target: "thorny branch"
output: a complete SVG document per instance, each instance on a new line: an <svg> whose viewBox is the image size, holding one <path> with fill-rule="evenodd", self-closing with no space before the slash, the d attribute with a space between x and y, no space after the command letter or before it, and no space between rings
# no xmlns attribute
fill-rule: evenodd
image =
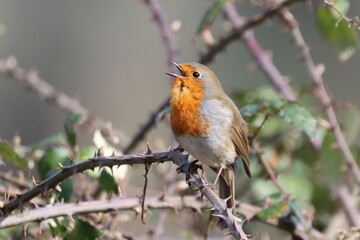
<svg viewBox="0 0 360 240"><path fill-rule="evenodd" d="M317 91L316 95L323 106L330 122L332 126L331 130L332 130L335 136L338 145L345 159L346 165L348 169L353 175L358 185L360 186L360 170L357 164L353 155L350 150L343 133L340 128L339 122L334 108L332 104L332 100L328 91L325 86L323 76L322 78L322 73L319 69L315 64L310 53L309 48L304 39L300 30L297 22L293 15L287 10L283 11L282 15L292 29L292 34L297 46L300 48L304 60L312 79L316 85Z"/></svg>
<svg viewBox="0 0 360 240"><path fill-rule="evenodd" d="M117 199L105 200L90 201L75 203L66 203L68 204L61 203L48 207L38 208L13 215L0 219L0 229L14 226L28 222L40 221L61 216L72 216L78 214L101 212L125 210L131 210L136 213L140 213L141 201L139 198L115 198ZM190 208L199 212L203 205L202 201L198 200L196 196L186 196L182 197L178 196L156 196L152 197L147 197L144 207L147 209L170 209L179 210L185 208Z"/></svg>
<svg viewBox="0 0 360 240"><path fill-rule="evenodd" d="M127 136L119 130L113 129L109 123L96 116L91 115L89 110L84 107L76 100L55 88L40 77L36 71L26 70L20 67L17 62L16 58L11 56L4 60L0 60L0 73L8 76L12 79L17 81L21 85L30 90L36 93L43 99L49 102L53 103L61 109L69 113L74 113L81 114L82 116L81 126L92 131L100 129L107 141L114 146L120 142L124 142L127 140Z"/></svg>
<svg viewBox="0 0 360 240"><path fill-rule="evenodd" d="M141 198L141 220L144 225L145 223L144 217L145 209L145 201L147 189L148 183L148 177L149 171L152 165L146 162L144 165L145 167L145 171L144 178L145 178L143 190L143 194ZM149 154L150 154L150 152L146 153Z"/></svg>
<svg viewBox="0 0 360 240"><path fill-rule="evenodd" d="M159 163L168 161L172 161L172 157L176 151L166 151L162 152L153 153L148 155L144 154L132 155L116 156L114 155L109 157L99 156L95 156L87 160L70 165L62 167L60 171L47 179L41 182L36 184L35 186L21 194L17 195L17 197L4 204L4 205L0 210L4 216L8 215L10 213L15 209L19 207L23 204L29 201L33 198L50 190L56 187L63 181L67 178L77 173L80 173L86 170L90 169L94 169L96 167L109 167L111 168L115 166L139 164L152 163L158 162Z"/></svg>
<svg viewBox="0 0 360 240"><path fill-rule="evenodd" d="M141 206L141 200L138 198L116 198L108 200L103 200L89 201L74 203L59 203L52 206L34 209L8 216L0 219L0 229L6 228L23 224L28 222L41 221L62 216L67 216L71 217L78 214L115 211L132 211L138 214ZM203 201L196 196L152 196L147 198L145 206L146 209L171 209L177 211L186 208L199 212L207 206L203 204ZM262 211L260 207L255 206L245 203L239 203L235 209L237 213L245 216L251 219L257 212ZM309 233L312 236L317 239L328 239L326 236L314 229L311 229ZM306 233L305 229L300 224L296 224L296 234ZM277 223L268 219L267 223L274 226L280 225Z"/></svg>
<svg viewBox="0 0 360 240"><path fill-rule="evenodd" d="M137 164L144 164L161 163L167 161L172 161L179 166L180 171L187 174L189 184L193 184L200 190L201 194L207 198L213 207L212 210L218 212L216 216L223 219L231 234L236 239L248 240L247 235L243 232L242 227L243 222L232 214L232 209L228 209L226 206L226 200L220 199L210 187L205 178L198 173L198 168L188 162L188 155L184 155L180 150L176 149L175 150L155 153L151 153L151 150L144 154L119 156L113 155L108 157L95 155L94 157L84 161L61 167L61 171L47 179L37 184L29 190L19 195L15 198L4 204L4 206L0 209L4 217L23 204L29 201L36 196L44 193L52 189L57 187L60 182L73 175L88 169L93 169L96 167L109 167L120 166L124 164L130 165Z"/></svg>

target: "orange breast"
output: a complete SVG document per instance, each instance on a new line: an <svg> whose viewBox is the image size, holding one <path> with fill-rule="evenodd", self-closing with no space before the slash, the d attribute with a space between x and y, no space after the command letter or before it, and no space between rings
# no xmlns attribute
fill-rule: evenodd
<svg viewBox="0 0 360 240"><path fill-rule="evenodd" d="M204 97L203 84L200 80L192 78L176 78L173 82L171 93L171 126L173 131L176 136L180 136L185 134L189 134L195 136L202 136L206 135L208 127L208 122L201 118L201 102Z"/></svg>

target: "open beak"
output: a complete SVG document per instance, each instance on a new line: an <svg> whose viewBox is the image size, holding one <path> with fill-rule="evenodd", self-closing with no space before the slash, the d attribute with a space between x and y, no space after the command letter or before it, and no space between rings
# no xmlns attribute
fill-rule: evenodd
<svg viewBox="0 0 360 240"><path fill-rule="evenodd" d="M167 72L166 74L173 77L177 77L182 78L186 77L186 73L179 64L176 63L171 61L172 64L176 66L176 67L179 71L181 75L175 74L176 73L171 73Z"/></svg>

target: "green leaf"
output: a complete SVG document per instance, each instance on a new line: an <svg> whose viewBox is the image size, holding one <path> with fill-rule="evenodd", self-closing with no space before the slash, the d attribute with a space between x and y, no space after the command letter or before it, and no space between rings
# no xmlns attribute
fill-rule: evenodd
<svg viewBox="0 0 360 240"><path fill-rule="evenodd" d="M115 180L113 176L108 173L104 168L101 172L99 179L99 183L102 190L106 191L108 193L112 193L119 194L118 189L118 185Z"/></svg>
<svg viewBox="0 0 360 240"><path fill-rule="evenodd" d="M335 187L343 184L344 175L346 174L345 169L345 164L343 160L343 156L340 150L334 147L334 143L336 143L336 140L332 132L328 132L324 139L320 153L319 158L320 168L321 172L320 177L328 184Z"/></svg>
<svg viewBox="0 0 360 240"><path fill-rule="evenodd" d="M95 148L93 147L84 147L80 148L79 154L75 156L74 161L77 162L83 161L85 159L91 157L93 157Z"/></svg>
<svg viewBox="0 0 360 240"><path fill-rule="evenodd" d="M280 109L279 115L285 119L285 120L294 125L302 130L308 135L311 140L315 137L317 128L317 122L315 118L308 112L306 108L302 106L295 102L289 101L283 105Z"/></svg>
<svg viewBox="0 0 360 240"><path fill-rule="evenodd" d="M262 200L266 198L270 195L274 194L278 192L278 190L271 180L265 180L260 178L258 179L254 179L254 181L252 181L251 189L257 199L258 200Z"/></svg>
<svg viewBox="0 0 360 240"><path fill-rule="evenodd" d="M356 29L353 27L349 27L349 24L344 20L339 21L341 16L334 10L329 7L318 7L316 10L317 23L319 31L324 38L332 44L340 48L341 52L340 57L344 58L339 60L347 60L354 52L358 45L358 37ZM340 6L341 8L346 9L346 3L339 3L345 6Z"/></svg>
<svg viewBox="0 0 360 240"><path fill-rule="evenodd" d="M350 4L348 0L337 0L333 1L334 3L334 7L344 14L348 14L347 13L350 7ZM339 18L341 17L341 14L334 10L333 9L333 14Z"/></svg>
<svg viewBox="0 0 360 240"><path fill-rule="evenodd" d="M63 133L59 133L57 134L56 134L46 138L39 141L34 144L30 145L35 149L40 148L46 148L48 146L52 145L56 145L60 144L65 143L66 139L64 134Z"/></svg>
<svg viewBox="0 0 360 240"><path fill-rule="evenodd" d="M351 145L355 143L358 139L360 127L360 112L359 108L356 104L350 103L338 109L340 124L341 122L341 128L342 128L348 144Z"/></svg>
<svg viewBox="0 0 360 240"><path fill-rule="evenodd" d="M85 240L94 240L100 237L102 232L88 222L84 220L78 218L75 223L75 226L72 232L68 235L66 239L71 240L76 240L80 239Z"/></svg>
<svg viewBox="0 0 360 240"><path fill-rule="evenodd" d="M9 162L13 163L16 166L24 170L26 170L28 169L27 162L24 158L20 157L15 151L13 147L8 143L4 141L1 141L0 144L0 158L2 158Z"/></svg>
<svg viewBox="0 0 360 240"><path fill-rule="evenodd" d="M68 142L71 147L74 147L76 144L76 134L74 129L74 125L78 123L82 118L82 114L71 114L66 121L64 126L67 139Z"/></svg>
<svg viewBox="0 0 360 240"><path fill-rule="evenodd" d="M57 193L60 198L61 199L65 202L70 202L71 198L73 194L74 189L73 188L73 179L69 178L65 179L60 185L61 191L60 193Z"/></svg>
<svg viewBox="0 0 360 240"><path fill-rule="evenodd" d="M62 147L53 147L46 152L40 160L38 166L38 170L40 178L43 180L49 177L49 173L52 174L56 173L60 163L64 165L69 159L69 152L66 148Z"/></svg>
<svg viewBox="0 0 360 240"><path fill-rule="evenodd" d="M207 28L209 28L216 17L222 10L226 1L227 0L217 0L207 9L200 22L197 28L196 33L198 34L200 33Z"/></svg>
<svg viewBox="0 0 360 240"><path fill-rule="evenodd" d="M311 201L313 188L311 181L304 177L300 175L286 174L284 174L279 177L279 180L286 193L290 194L291 196L301 203L308 203Z"/></svg>
<svg viewBox="0 0 360 240"><path fill-rule="evenodd" d="M294 214L295 216L295 220L300 223L302 224L306 231L309 231L311 228L312 227L308 225L306 219L301 210L298 204L294 201L290 201L289 204L290 208Z"/></svg>
<svg viewBox="0 0 360 240"><path fill-rule="evenodd" d="M286 202L280 202L271 205L257 213L256 216L263 220L267 220L273 218L282 216L286 213L289 208L288 203Z"/></svg>
<svg viewBox="0 0 360 240"><path fill-rule="evenodd" d="M58 218L54 218L54 223L50 224L49 222L49 225L50 231L53 238L58 237L56 236L64 237L68 234L68 230L67 229L69 225L69 219L67 218L62 218L62 219L60 222Z"/></svg>

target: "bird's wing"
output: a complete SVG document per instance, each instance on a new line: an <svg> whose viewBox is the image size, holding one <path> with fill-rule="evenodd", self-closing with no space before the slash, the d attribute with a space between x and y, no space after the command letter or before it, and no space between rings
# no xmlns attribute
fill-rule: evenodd
<svg viewBox="0 0 360 240"><path fill-rule="evenodd" d="M236 111L234 111L234 115L233 123L231 129L231 137L233 144L234 142L235 149L238 155L241 155L243 162L244 168L248 176L251 177L249 156L250 152L248 140L247 135L247 123L244 121L236 107Z"/></svg>

